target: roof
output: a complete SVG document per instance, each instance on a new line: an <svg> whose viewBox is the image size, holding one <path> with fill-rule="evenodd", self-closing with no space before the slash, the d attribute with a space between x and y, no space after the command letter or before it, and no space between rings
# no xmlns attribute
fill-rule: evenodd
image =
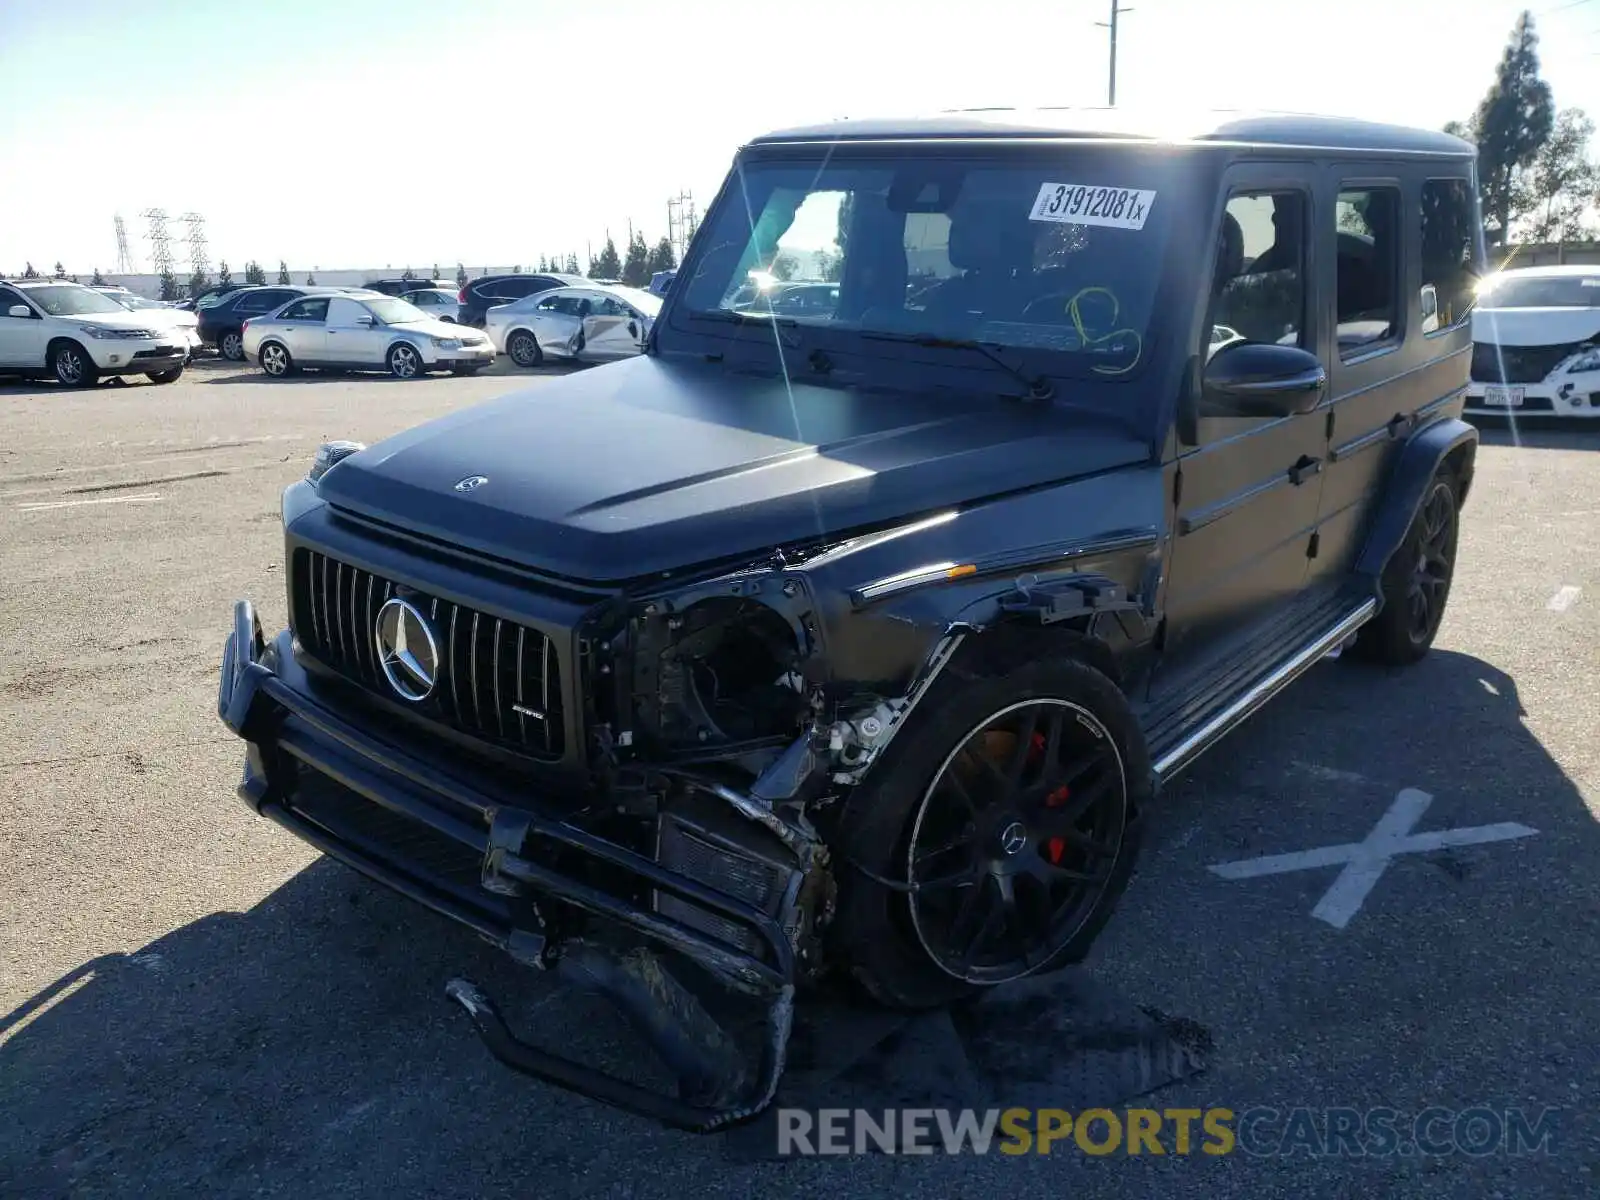
<svg viewBox="0 0 1600 1200"><path fill-rule="evenodd" d="M1027 110L1003 108L957 110L917 117L848 119L772 132L752 140L753 145L814 141L977 138L1010 139L1118 139L1168 144L1217 143L1354 151L1369 151L1465 158L1477 152L1470 142L1436 130L1328 116L1286 113L1171 109L1079 108L1053 107Z"/></svg>

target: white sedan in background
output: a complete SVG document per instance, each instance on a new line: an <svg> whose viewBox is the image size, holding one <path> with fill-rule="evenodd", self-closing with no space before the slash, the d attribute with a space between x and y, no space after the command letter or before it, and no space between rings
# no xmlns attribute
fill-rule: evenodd
<svg viewBox="0 0 1600 1200"><path fill-rule="evenodd" d="M1473 358L1465 408L1468 413L1499 415L1533 413L1600 419L1600 266L1558 266L1503 269L1480 284L1471 314Z"/></svg>
<svg viewBox="0 0 1600 1200"><path fill-rule="evenodd" d="M549 289L509 304L493 306L487 310L485 328L498 351L506 354L520 367L539 366L546 357L598 362L640 354L662 305L662 299L642 289L618 285L593 285Z"/></svg>
<svg viewBox="0 0 1600 1200"><path fill-rule="evenodd" d="M127 310L140 313L157 329L168 330L184 341L190 361L203 344L198 331L198 317L194 312L181 309L173 305L146 298L126 290L96 289L123 306Z"/></svg>
<svg viewBox="0 0 1600 1200"><path fill-rule="evenodd" d="M246 358L272 377L283 377L302 367L385 371L399 379L412 379L434 370L448 370L457 375L471 374L494 362L495 351L488 339L476 331L433 318L409 303L368 290L345 293L304 295L262 317L249 319L243 325L242 346Z"/></svg>

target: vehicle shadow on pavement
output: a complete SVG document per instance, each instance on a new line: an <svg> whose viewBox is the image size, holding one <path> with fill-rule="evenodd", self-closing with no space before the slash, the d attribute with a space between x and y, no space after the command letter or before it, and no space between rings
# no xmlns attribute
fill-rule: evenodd
<svg viewBox="0 0 1600 1200"><path fill-rule="evenodd" d="M1503 418L1475 415L1468 420L1479 429L1481 442L1485 445L1533 449L1600 450L1600 423L1592 420L1565 420L1559 417L1533 417L1510 420Z"/></svg>
<svg viewBox="0 0 1600 1200"><path fill-rule="evenodd" d="M236 368L236 372L204 379L207 385L266 384L277 386L345 381L375 382L409 386L421 380L449 380L455 377L446 372L437 372L407 380L398 379L378 367L365 371L306 368L286 376L273 377L248 364L228 364ZM478 372L468 378L536 379L570 374L604 364L572 364L551 362L535 368L521 368L507 363L497 363Z"/></svg>
<svg viewBox="0 0 1600 1200"><path fill-rule="evenodd" d="M317 860L247 912L210 914L129 954L110 954L82 963L0 1020L0 1195L23 1197L113 1193L233 1195L604 1195L665 1194L655 1184L726 1183L728 1171L763 1172L761 1194L781 1195L819 1181L803 1164L731 1167L713 1140L675 1133L506 1072L477 1041L464 1014L443 997L445 980L466 973L501 1000L511 1024L584 1061L616 1062L638 1044L603 1002L550 989L542 978L430 913L327 860ZM1499 1018L1526 1036L1516 1095L1538 1099L1551 1055L1586 1044L1577 996L1592 994L1597 931L1590 892L1550 893L1551 874L1591 880L1600 874L1600 832L1573 785L1526 727L1513 680L1468 655L1437 651L1417 667L1391 673L1345 663L1325 664L1259 716L1170 799L1141 874L1152 895L1204 871L1170 853L1174 830L1199 820L1234 858L1361 839L1376 816L1332 791L1315 812L1297 801L1293 847L1238 792L1271 780L1262 764L1306 760L1437 794L1424 829L1517 820L1540 830L1521 870L1485 869L1478 901L1504 910L1492 927L1471 931L1471 952L1442 935L1376 947L1353 939L1331 943L1327 968L1373 980L1368 1007L1404 1003L1380 994L1391 979L1414 976L1419 952L1428 978L1467 977L1511 1006L1503 1014L1463 1013L1436 1028L1413 1029L1401 1069L1426 1074L1449 1104L1447 1057L1473 1053L1460 1024ZM1283 906L1270 890L1225 893L1222 904L1140 902L1132 932L1182 946L1205 944L1218 989L1233 988L1233 955L1265 955L1278 933L1254 920ZM1416 856L1432 864L1421 886L1438 891L1466 888L1502 849L1480 846ZM1309 1004L1324 1022L1353 1019L1322 989L1282 988L1262 1036ZM1137 996L1142 976L1117 961L1140 952L1113 918L1118 947L1100 977ZM1274 1046L1229 1046L1230 1029L1215 1029L1220 1051L1234 1060L1276 1053ZM1238 948L1219 947L1218 912L1242 932ZM1307 781L1277 772L1285 794ZM288 836L261 821L260 837Z"/></svg>

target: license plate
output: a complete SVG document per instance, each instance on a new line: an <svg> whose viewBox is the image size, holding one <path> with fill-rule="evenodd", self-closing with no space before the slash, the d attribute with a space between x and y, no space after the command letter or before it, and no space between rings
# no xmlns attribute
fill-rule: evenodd
<svg viewBox="0 0 1600 1200"><path fill-rule="evenodd" d="M1524 401L1524 389L1519 387L1490 386L1485 389L1483 400L1484 407L1521 407Z"/></svg>

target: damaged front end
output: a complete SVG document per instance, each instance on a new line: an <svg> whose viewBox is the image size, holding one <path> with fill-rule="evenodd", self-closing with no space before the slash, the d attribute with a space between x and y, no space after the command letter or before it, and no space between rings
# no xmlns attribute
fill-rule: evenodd
<svg viewBox="0 0 1600 1200"><path fill-rule="evenodd" d="M797 989L826 973L825 937L836 897L825 815L876 761L961 640L961 629L948 629L907 686L890 696L832 676L821 617L805 574L780 560L713 579L604 601L574 621L567 700L580 715L582 786L551 782L430 739L412 739L351 701L350 681L328 681L290 631L266 643L251 605L240 602L223 661L218 713L249 745L240 794L252 808L361 872L468 926L519 960L612 1000L678 1080L673 1096L576 1062L515 1035L485 992L469 979L451 980L447 994L467 1011L492 1054L512 1068L678 1128L709 1132L755 1116L769 1104L781 1079ZM480 668L499 683L503 666L451 631L440 675ZM425 592L396 584L420 618L438 610ZM728 1000L760 1020L729 1015Z"/></svg>

